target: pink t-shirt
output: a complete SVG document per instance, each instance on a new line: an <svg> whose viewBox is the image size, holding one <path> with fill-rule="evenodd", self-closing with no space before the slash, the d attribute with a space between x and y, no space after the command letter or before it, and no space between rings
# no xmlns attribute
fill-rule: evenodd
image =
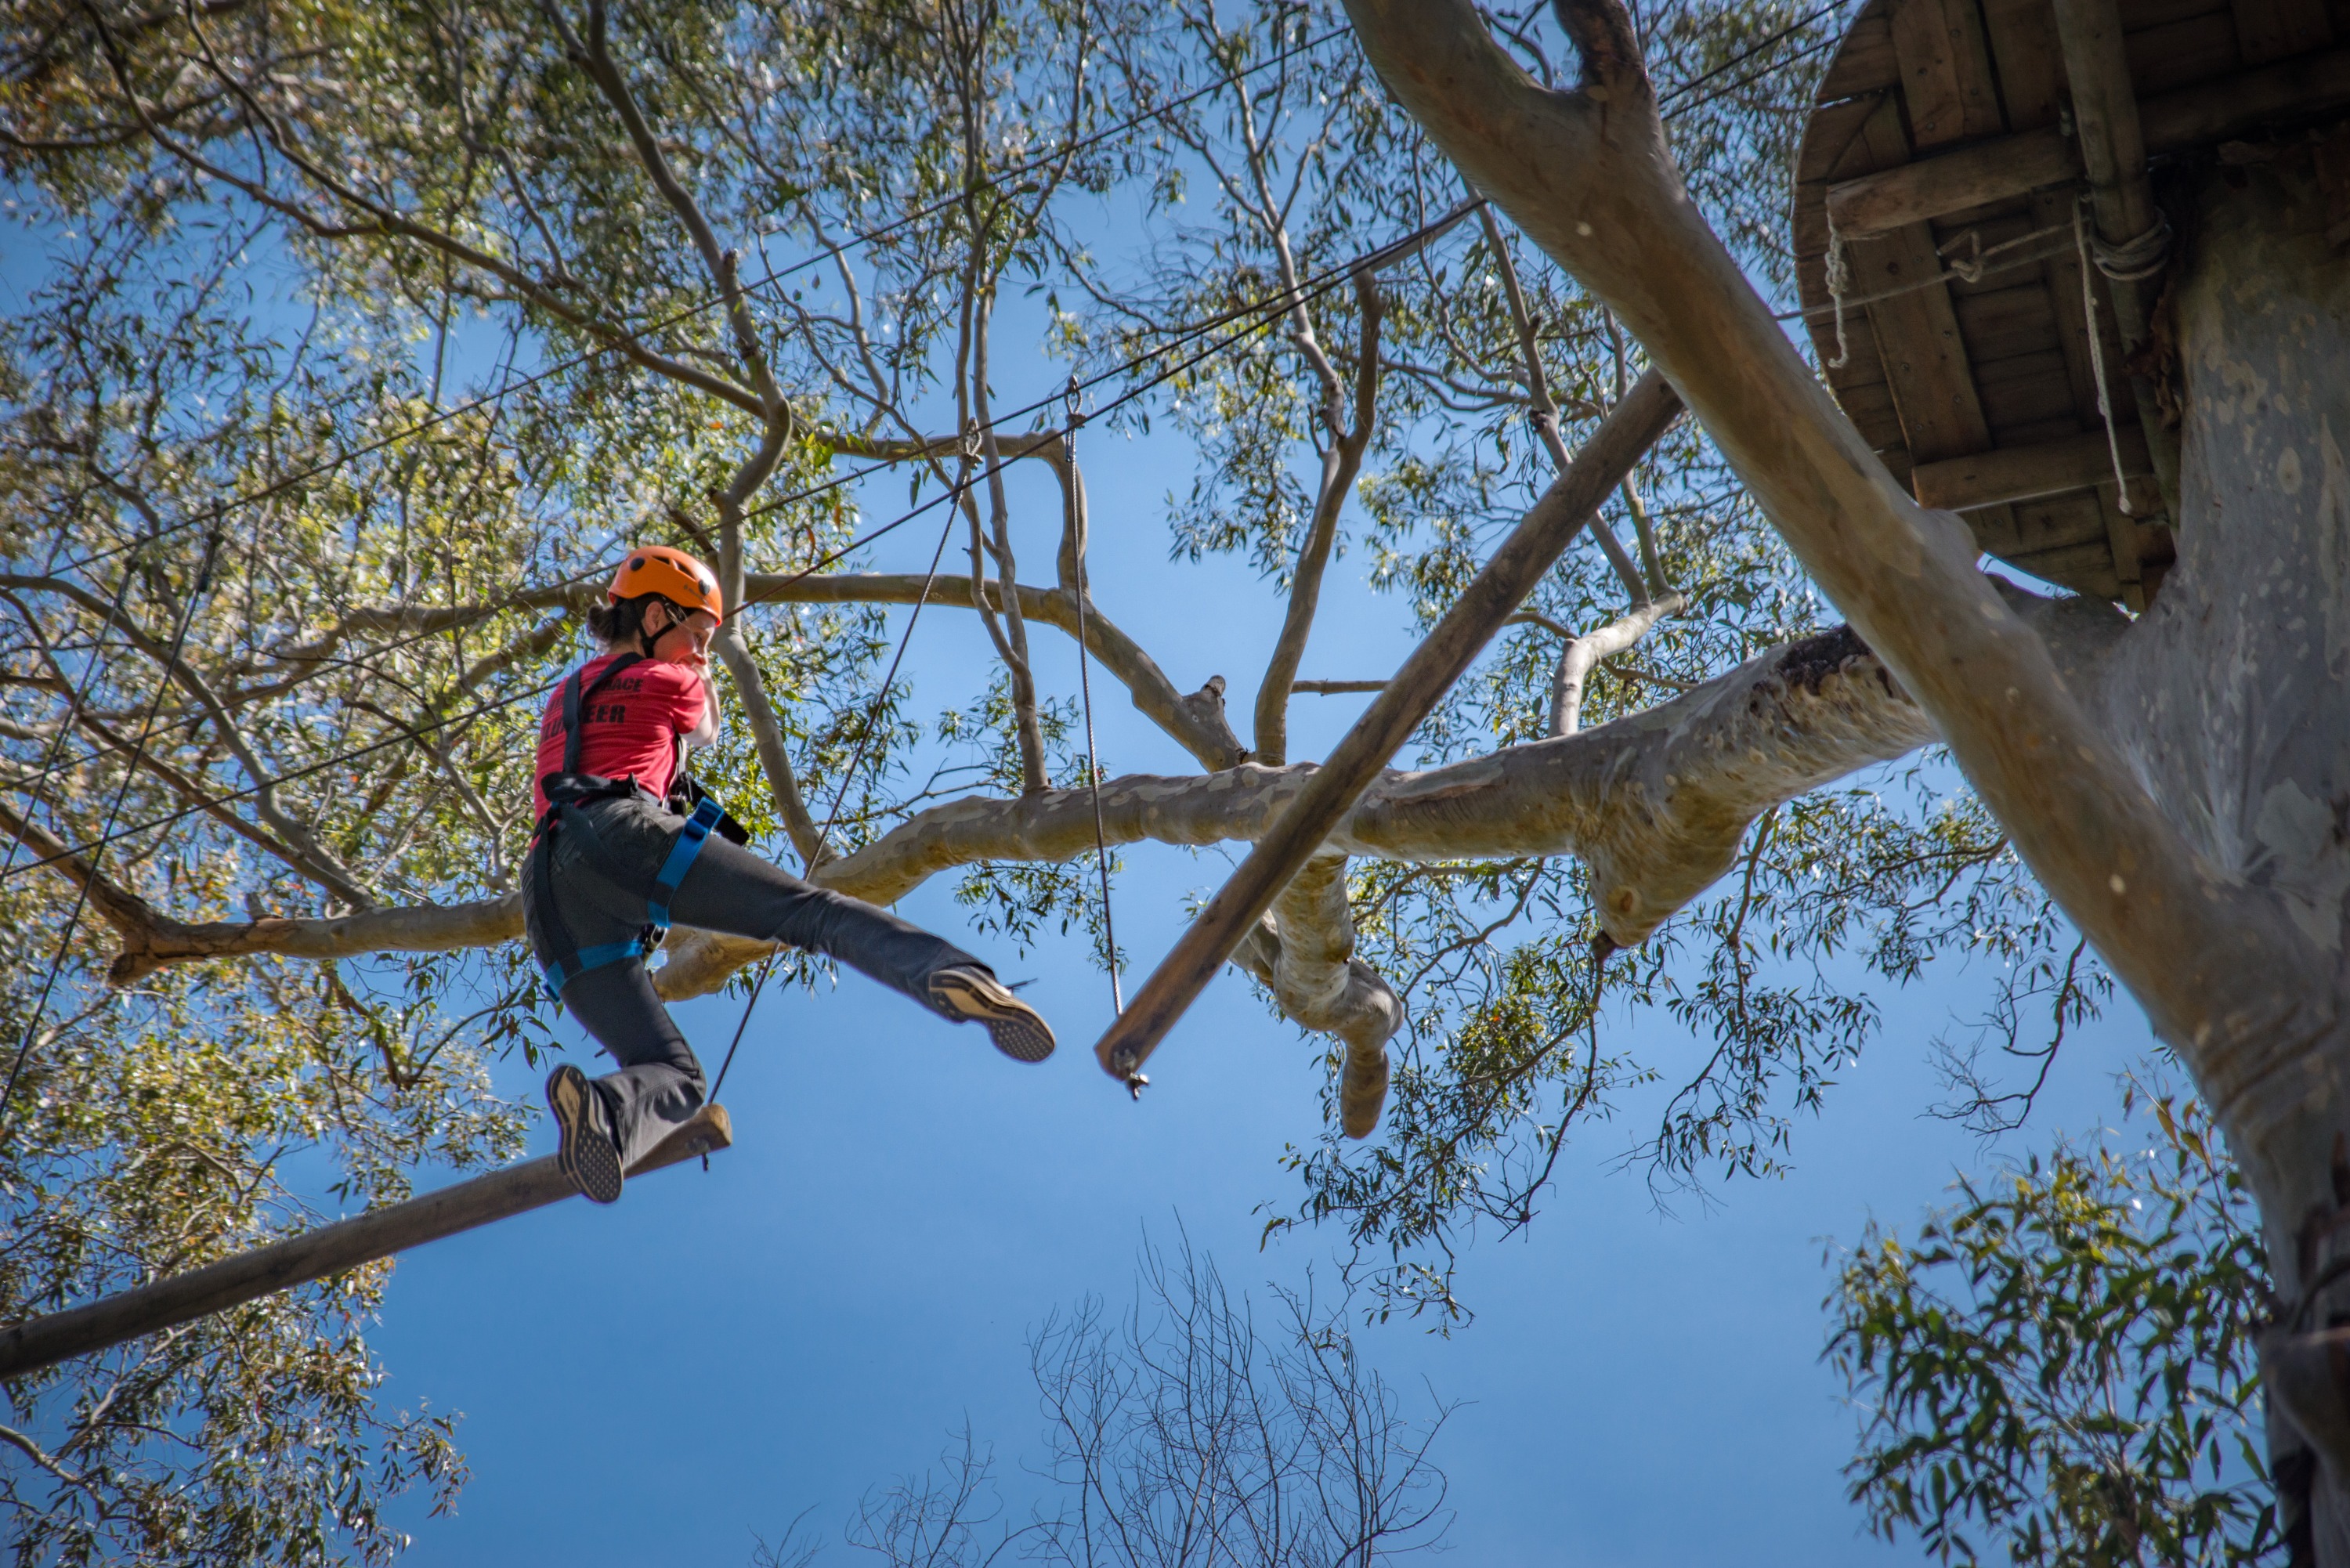
<svg viewBox="0 0 2350 1568"><path fill-rule="evenodd" d="M701 725L708 695L702 674L688 665L644 660L634 665L594 692L581 709L582 750L577 772L614 779L631 778L656 795L667 795L681 753L679 738ZM568 677L556 690L542 717L534 782L534 814L542 816L548 807L542 782L548 774L562 771L566 744L562 701ZM588 663L581 675L583 692L620 655L608 654Z"/></svg>

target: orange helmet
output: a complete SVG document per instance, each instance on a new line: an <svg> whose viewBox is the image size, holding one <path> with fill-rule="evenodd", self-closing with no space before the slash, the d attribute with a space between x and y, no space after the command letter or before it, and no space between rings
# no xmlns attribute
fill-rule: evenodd
<svg viewBox="0 0 2350 1568"><path fill-rule="evenodd" d="M723 598L714 573L693 557L673 547L656 545L635 548L620 565L607 590L608 601L614 602L651 594L659 594L688 610L702 609L723 621Z"/></svg>

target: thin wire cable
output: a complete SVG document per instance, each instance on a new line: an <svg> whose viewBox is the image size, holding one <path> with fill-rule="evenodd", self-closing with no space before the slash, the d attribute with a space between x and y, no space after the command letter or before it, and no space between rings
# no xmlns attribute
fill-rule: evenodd
<svg viewBox="0 0 2350 1568"><path fill-rule="evenodd" d="M1074 567L1074 590L1081 694L1102 910L1106 958L1115 1016L1122 1016L1123 1005L1101 797L1101 777L1090 692L1087 633L1089 516L1084 513L1075 453L1075 434L1085 420L1077 406L1077 390L1073 378L1069 390L1064 459L1067 468Z"/></svg>
<svg viewBox="0 0 2350 1568"><path fill-rule="evenodd" d="M957 518L951 504L930 568L882 683L868 711L868 721L840 779L830 810L808 857L805 869L812 876L821 861L850 783L861 764L931 588ZM714 1103L781 950L780 947L764 960L720 1069L711 1087L707 1102ZM948 493L951 502L966 493L972 478L967 474Z"/></svg>
<svg viewBox="0 0 2350 1568"><path fill-rule="evenodd" d="M1765 39L1693 78L1675 85L1659 95L1658 100L1660 109L1666 101L1688 93L1716 77L1773 48L1790 36L1841 7L1845 0L1830 0Z"/></svg>
<svg viewBox="0 0 2350 1568"><path fill-rule="evenodd" d="M74 899L0 1096L0 1140L5 1140L9 1108L25 1067L38 1036L38 1030L88 898L89 888L99 874L99 860L94 853L86 877L78 880ZM207 537L197 576L187 595L174 637L171 660L158 677L155 695L151 702L136 743L142 753L191 629L197 604L207 590L222 533L216 523ZM126 764L99 836L101 844L112 829L137 769L135 763Z"/></svg>
<svg viewBox="0 0 2350 1568"><path fill-rule="evenodd" d="M505 709L551 691L559 681L551 680L448 717L402 730L399 734L307 764L246 788L205 798L183 809L121 829L6 872L0 881L55 862L65 856L88 853L124 837L177 822L212 806L224 805L374 753L407 740ZM1338 287L1356 270L1421 244L1458 223L1482 203L1482 200L1464 203L1408 234L1326 271L1315 280L1279 290L1253 307L1253 313L1272 319ZM808 566L778 580L760 593L745 595L743 608L766 600L858 548L889 534L955 496L951 489L830 552ZM1099 411L1105 414L1133 400L1258 329L1262 323L1251 321L1121 393ZM1100 384L1165 353L1170 345L1160 345L1078 384L1083 388ZM1045 406L1056 399L1048 396L999 417L990 427ZM968 481L974 483L1019 460L1001 458ZM1237 308L1211 319L1225 323L1243 312Z"/></svg>
<svg viewBox="0 0 2350 1568"><path fill-rule="evenodd" d="M1244 317L1278 315L1317 297L1357 268L1377 265L1393 253L1424 242L1482 205L1482 200L1465 203L1418 231L1313 275L1297 285L1246 306L1233 306L1183 327L1159 342L1077 383L1087 390L1127 374L1151 360ZM882 459L827 480L774 496L745 513L746 518L765 515L796 501L815 498L896 466L897 459ZM380 657L435 636L449 634L474 622L516 606L551 585L536 585L484 606L477 616L452 625L415 633L353 657ZM774 594L928 510L927 504L841 547L763 593L746 597L743 607L764 602ZM1008 422L1047 407L1055 399L1049 395L1003 413L971 432L993 431ZM1221 343L1114 400L1115 408L1207 358ZM550 586L559 587L588 579L606 568L607 562ZM157 532L158 538L190 525L184 523ZM0 867L0 881L9 873ZM1004 466L999 462L990 473Z"/></svg>
<svg viewBox="0 0 2350 1568"><path fill-rule="evenodd" d="M24 815L28 825L35 820L61 753L105 665L105 637L117 622L130 582L133 568L127 564L118 579L117 587L91 651L80 687L70 692L67 711L52 741L42 768L32 783ZM0 857L0 879L14 867L20 840L10 836L5 856ZM45 649L54 656L54 649L37 626L29 628L41 640Z"/></svg>
<svg viewBox="0 0 2350 1568"><path fill-rule="evenodd" d="M1116 137L1343 36L1348 29L1339 26L1290 47L1245 69L1008 168L966 190L961 189L888 223L856 233L743 286L746 294L769 289L791 275L889 236L959 204L979 192L992 190L1045 165ZM215 510L220 514L255 504L469 412L487 407L607 355L623 352L621 346L609 344L586 350L359 447L272 482L258 490L228 498ZM634 329L636 337L660 332L725 303L721 292ZM93 553L56 570L78 570L196 524L192 518L144 539Z"/></svg>

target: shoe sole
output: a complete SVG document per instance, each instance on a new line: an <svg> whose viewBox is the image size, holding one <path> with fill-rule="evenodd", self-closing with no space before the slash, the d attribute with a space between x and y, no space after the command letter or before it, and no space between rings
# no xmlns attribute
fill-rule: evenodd
<svg viewBox="0 0 2350 1568"><path fill-rule="evenodd" d="M588 1098L594 1092L582 1072L568 1064L556 1068L546 1082L546 1101L561 1132L557 1156L559 1167L588 1200L601 1204L614 1203L621 1194L624 1179L617 1151L610 1139L594 1125Z"/></svg>
<svg viewBox="0 0 2350 1568"><path fill-rule="evenodd" d="M996 1049L1009 1058L1029 1064L1042 1063L1054 1053L1057 1041L1043 1018L1002 986L979 976L942 975L932 981L932 992L963 1020L984 1024Z"/></svg>

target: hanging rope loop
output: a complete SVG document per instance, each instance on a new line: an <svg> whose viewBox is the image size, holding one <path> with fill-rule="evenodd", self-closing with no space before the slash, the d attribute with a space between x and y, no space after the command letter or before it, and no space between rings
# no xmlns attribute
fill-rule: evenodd
<svg viewBox="0 0 2350 1568"><path fill-rule="evenodd" d="M2126 516L2137 514L2125 472L2111 401L2097 305L2091 269L2093 243L2086 213L2087 200L2085 195L2075 200L2073 214L2074 235L2080 260L2083 302L2098 408L2106 437L2112 468L2117 489L2117 504ZM2167 245L2168 230L2165 224L2162 236Z"/></svg>
<svg viewBox="0 0 2350 1568"><path fill-rule="evenodd" d="M1849 352L1846 329L1846 298L1851 290L1852 279L1844 239L1831 220L1829 231L1829 243L1825 263L1825 284L1834 305L1837 352L1835 358L1828 362L1827 369L1843 369L1849 361Z"/></svg>

